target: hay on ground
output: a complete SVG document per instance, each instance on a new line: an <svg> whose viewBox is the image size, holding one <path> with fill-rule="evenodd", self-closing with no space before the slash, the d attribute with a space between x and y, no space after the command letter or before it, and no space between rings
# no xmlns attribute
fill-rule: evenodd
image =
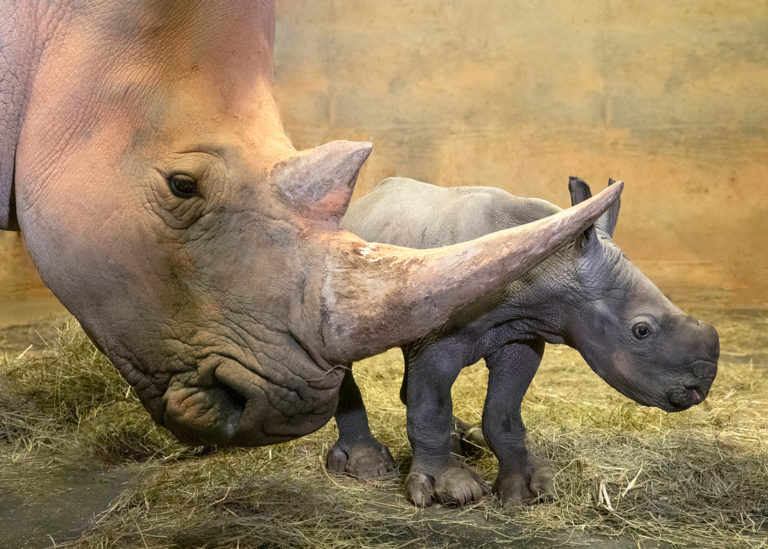
<svg viewBox="0 0 768 549"><path fill-rule="evenodd" d="M725 357L709 399L702 405L677 415L638 406L615 392L592 373L577 353L564 347L550 347L525 401L523 415L529 430L529 451L556 464L554 502L515 509L502 509L492 498L462 509L434 508L418 511L405 498L403 485L410 454L405 431L405 410L397 398L403 363L398 350L356 364L355 372L368 406L372 429L398 460L399 470L379 480L364 482L328 475L323 468L324 455L337 434L332 424L305 438L276 446L252 449L186 448L153 423L130 389L72 321L60 328L56 336L24 353L7 353L0 363L0 478L4 463L40 463L41 457L59 462L82 461L85 455L96 467L128 467L136 474L117 500L84 531L79 539L62 546L83 547L402 547L516 544L522 547L580 544L612 538L633 546L728 547L765 547L768 528L768 366L761 359L768 354L768 340L754 328L768 324L766 312L714 312ZM478 421L482 410L486 372L479 364L462 372L453 392L456 414L466 420ZM491 483L496 473L496 459L485 449L472 463Z"/></svg>

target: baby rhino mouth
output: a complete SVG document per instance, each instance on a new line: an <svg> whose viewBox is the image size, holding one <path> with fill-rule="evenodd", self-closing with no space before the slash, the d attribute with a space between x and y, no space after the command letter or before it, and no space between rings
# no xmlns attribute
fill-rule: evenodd
<svg viewBox="0 0 768 549"><path fill-rule="evenodd" d="M702 360L691 363L690 370L695 375L690 380L682 383L681 386L667 392L667 400L673 411L681 411L687 409L704 401L707 397L710 389L715 377L717 365L713 362Z"/></svg>
<svg viewBox="0 0 768 549"><path fill-rule="evenodd" d="M667 399L673 409L670 411L682 411L700 403L706 398L706 394L700 386L685 386L668 392Z"/></svg>

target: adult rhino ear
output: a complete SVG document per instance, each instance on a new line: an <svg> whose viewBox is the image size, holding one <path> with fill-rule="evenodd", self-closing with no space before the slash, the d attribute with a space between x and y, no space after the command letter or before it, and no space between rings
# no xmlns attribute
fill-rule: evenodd
<svg viewBox="0 0 768 549"><path fill-rule="evenodd" d="M574 206L592 197L591 191L587 183L581 178L570 176L569 179L569 190L571 198L571 204ZM577 242L581 247L585 247L589 242L597 240L596 239L595 225L591 225L583 232L581 237Z"/></svg>
<svg viewBox="0 0 768 549"><path fill-rule="evenodd" d="M613 236L619 213L620 205L620 199L617 199L595 223L595 226L607 233L612 237ZM609 178L608 186L612 185L617 182L611 178Z"/></svg>
<svg viewBox="0 0 768 549"><path fill-rule="evenodd" d="M301 152L297 155L277 164L271 174L271 178L292 205L307 217L319 220L339 220L345 213L352 195L359 171L371 152L372 144L367 142L335 141L319 147Z"/></svg>

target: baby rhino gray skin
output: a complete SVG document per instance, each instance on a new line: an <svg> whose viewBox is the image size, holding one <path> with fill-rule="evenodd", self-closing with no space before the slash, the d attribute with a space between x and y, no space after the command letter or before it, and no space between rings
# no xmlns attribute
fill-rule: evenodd
<svg viewBox="0 0 768 549"><path fill-rule="evenodd" d="M667 299L626 257L611 239L618 214L618 202L572 246L562 249L498 293L492 293L433 332L402 347L406 368L401 397L407 408L407 430L414 454L406 485L409 497L418 507L436 502L462 504L476 500L489 491L487 483L453 457L451 387L461 369L484 358L490 374L482 422L484 439L499 460L499 473L493 488L504 504L534 501L551 490L552 466L527 455L520 404L541 360L546 342L565 344L577 349L595 372L617 390L641 404L677 412L704 401L716 374L720 343L714 327L687 316ZM418 248L443 246L552 215L561 209L543 200L515 197L499 189L484 187L441 188L414 180L386 179L370 194L352 204L341 224L365 239ZM344 379L336 415L340 437L326 458L330 470L362 477L383 474L394 466L389 450L371 435L360 394L349 371ZM592 194L584 181L571 177L569 188L574 205Z"/></svg>

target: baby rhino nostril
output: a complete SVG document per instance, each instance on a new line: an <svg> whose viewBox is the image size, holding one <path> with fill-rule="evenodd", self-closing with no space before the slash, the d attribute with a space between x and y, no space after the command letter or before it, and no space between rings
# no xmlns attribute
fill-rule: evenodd
<svg viewBox="0 0 768 549"><path fill-rule="evenodd" d="M697 379L708 384L714 379L717 369L716 363L705 360L699 360L694 362L690 366L690 371Z"/></svg>

